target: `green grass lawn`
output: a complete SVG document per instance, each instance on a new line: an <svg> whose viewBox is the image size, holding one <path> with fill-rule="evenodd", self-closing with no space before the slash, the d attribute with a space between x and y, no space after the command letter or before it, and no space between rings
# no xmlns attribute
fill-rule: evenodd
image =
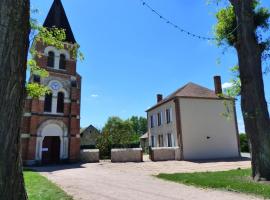
<svg viewBox="0 0 270 200"><path fill-rule="evenodd" d="M187 173L165 174L159 174L157 177L162 179L179 183L183 183L183 184L196 186L206 188L222 189L223 190L238 192L256 195L266 198L270 198L270 184L266 183L258 183L253 181L250 177L251 173L251 169L247 169L243 170L234 170L222 172L214 172L192 173Z"/></svg>
<svg viewBox="0 0 270 200"><path fill-rule="evenodd" d="M29 171L25 171L24 173L24 177L29 200L71 200L73 199L69 196L62 190L54 184L38 173L37 172Z"/></svg>

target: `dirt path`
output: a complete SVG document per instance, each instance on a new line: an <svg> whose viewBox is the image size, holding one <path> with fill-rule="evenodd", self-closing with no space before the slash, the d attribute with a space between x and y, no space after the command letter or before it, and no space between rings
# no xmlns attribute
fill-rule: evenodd
<svg viewBox="0 0 270 200"><path fill-rule="evenodd" d="M76 165L61 167L38 168L39 171L62 188L69 194L73 196L75 200L185 200L200 200L243 200L260 199L255 197L235 193L211 190L201 189L180 184L160 180L151 175L163 172L167 173L182 172L205 171L216 171L250 167L250 161L200 163L171 161L169 162L153 162L135 163L113 164L109 162L103 162L94 164Z"/></svg>

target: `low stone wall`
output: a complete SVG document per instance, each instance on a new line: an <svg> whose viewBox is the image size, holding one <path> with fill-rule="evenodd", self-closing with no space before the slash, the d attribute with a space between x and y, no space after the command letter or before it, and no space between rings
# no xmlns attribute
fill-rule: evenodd
<svg viewBox="0 0 270 200"><path fill-rule="evenodd" d="M151 148L151 160L154 161L163 161L176 160L180 160L180 149L177 147L153 147L155 148Z"/></svg>
<svg viewBox="0 0 270 200"><path fill-rule="evenodd" d="M82 162L91 163L99 162L99 150L97 149L83 149L85 150L81 150L80 153L80 158Z"/></svg>
<svg viewBox="0 0 270 200"><path fill-rule="evenodd" d="M142 162L143 160L143 153L142 148L129 148L125 149L112 149L111 152L111 162Z"/></svg>

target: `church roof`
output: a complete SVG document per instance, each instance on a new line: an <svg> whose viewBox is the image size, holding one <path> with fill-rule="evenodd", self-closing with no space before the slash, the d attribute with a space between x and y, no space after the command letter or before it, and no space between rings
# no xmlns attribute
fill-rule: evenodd
<svg viewBox="0 0 270 200"><path fill-rule="evenodd" d="M76 43L75 37L74 36L70 25L67 17L63 6L61 0L54 0L54 1L47 16L43 25L45 27L50 28L54 27L64 29L66 34L66 42L75 43Z"/></svg>
<svg viewBox="0 0 270 200"><path fill-rule="evenodd" d="M147 112L171 100L176 97L189 98L193 98L210 99L219 99L230 98L226 96L222 98L215 93L215 91L209 89L194 83L190 82L177 90L171 94L155 105L147 110Z"/></svg>

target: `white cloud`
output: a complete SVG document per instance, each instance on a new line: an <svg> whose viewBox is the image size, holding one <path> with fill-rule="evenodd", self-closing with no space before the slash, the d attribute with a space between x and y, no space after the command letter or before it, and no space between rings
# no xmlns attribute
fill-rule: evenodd
<svg viewBox="0 0 270 200"><path fill-rule="evenodd" d="M225 89L231 88L233 85L233 84L229 82L226 82L222 84L222 88Z"/></svg>
<svg viewBox="0 0 270 200"><path fill-rule="evenodd" d="M100 96L97 94L91 94L91 97L94 98L98 98Z"/></svg>

